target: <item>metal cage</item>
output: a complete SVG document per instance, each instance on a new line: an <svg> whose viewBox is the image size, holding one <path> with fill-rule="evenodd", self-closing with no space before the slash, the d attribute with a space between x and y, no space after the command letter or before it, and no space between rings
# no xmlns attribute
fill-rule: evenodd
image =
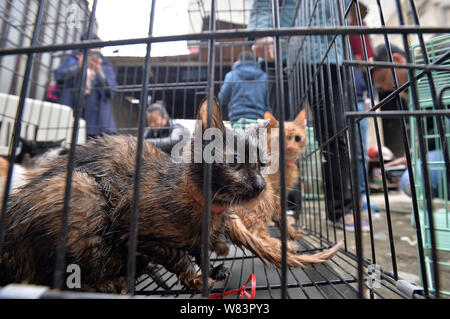
<svg viewBox="0 0 450 319"><path fill-rule="evenodd" d="M126 279L128 297L146 297L202 298L217 294L223 298L239 298L227 293L251 283L256 298L439 298L447 296L450 289L448 237L449 227L449 96L450 68L449 26L441 27L421 26L417 1L396 1L389 4L390 21L386 15L387 4L380 0L370 3L372 17L378 26L366 26L363 20L366 7L359 0L275 0L189 1L186 6L189 32L183 34L154 36L154 26L159 1L154 0L148 6L149 25L146 37L106 40L93 37L102 22L96 18L100 1L6 0L0 6L0 147L1 155L14 163L21 148L20 137L38 141L53 141L64 139L68 155L63 220L54 268L54 288L63 289L59 292L42 287L27 294L33 298L54 297L104 298L101 294L74 293L64 287L65 259L74 157L78 145L88 143L91 137L103 132L138 136L137 158L141 158L147 106L155 101L164 100L170 118L192 130L199 102L206 97L210 108L224 83L224 79L242 51L250 51L260 38L272 37L274 58L258 58L259 66L267 75L267 99L280 125L280 186L281 228L269 225L271 235L281 239L281 268L264 263L250 251L229 243L229 255L220 257L209 251L210 200L205 201L202 234L202 263L196 269L207 279L210 265L223 264L231 270L231 276L200 293L187 292L173 273L156 264L150 266L150 275L135 276L139 207L133 206L128 248L123 258L127 260ZM109 95L110 121L114 121L114 132L97 130L112 123L97 124L86 118L84 94L89 88L88 58L77 65L76 55L86 56L100 48L117 49L103 59L103 68L108 65L113 80L101 82L99 89ZM400 152L405 154L405 172L410 182L410 198L404 215L399 213L398 192L392 190L392 169L385 168L386 154L380 151L369 159L362 125L370 125L369 133L377 150L395 138ZM297 163L301 173L296 188L287 195L284 131L286 122L293 119L303 109L307 110L307 147ZM329 248L344 237L344 247L329 262L291 269L287 265L287 229L289 222L307 233L298 243L300 254L310 254ZM69 106L48 95L57 81L55 69L74 58L70 66L79 68L81 76L68 90L78 102ZM6 170L0 223L0 253L7 228L8 200L13 183L13 164ZM183 54L168 56L152 56L152 46L183 42L185 46ZM383 69L393 78L391 91L382 96L374 83L374 73ZM385 60L370 59L366 36L376 37L386 50ZM28 292L30 287L23 285L10 285L0 290L0 296L9 297ZM369 105L368 109L360 108L361 97L357 89L357 71L367 86L365 98ZM205 164L204 194L209 200L212 180L211 166ZM134 202L139 200L141 164L138 159L135 169ZM118 51L139 44L143 56L122 56ZM437 163L428 156L432 139L442 154ZM404 53L404 61L400 64L391 45L395 39ZM397 129L394 133L383 130L384 120L392 120ZM355 58L350 37L360 45L362 57ZM438 195L433 192L434 173L438 169ZM379 173L378 188L371 188L375 170ZM224 119L228 120L229 105L224 104L222 111ZM399 80L398 70L406 72L406 81ZM409 100L409 108L402 99L406 93ZM374 198L382 213L373 207ZM352 228L347 227L347 216Z"/></svg>

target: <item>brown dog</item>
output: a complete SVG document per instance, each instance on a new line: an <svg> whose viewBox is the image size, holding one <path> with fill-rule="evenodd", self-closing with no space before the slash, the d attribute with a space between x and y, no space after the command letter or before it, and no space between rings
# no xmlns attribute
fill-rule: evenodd
<svg viewBox="0 0 450 319"><path fill-rule="evenodd" d="M67 263L80 265L82 289L106 292L123 292L125 285L126 261L130 222L134 195L133 189L137 142L135 137L111 136L92 140L76 150L68 226L67 253ZM190 290L201 290L203 277L197 273L189 255L200 257L203 214L203 177L204 165L200 163L174 163L170 157L148 142L144 142L138 223L137 264L137 276L146 273L149 263L160 264L177 275L180 281ZM29 283L51 285L57 242L61 227L66 175L67 155L52 160L43 171L33 175L29 182L12 195L7 214L7 226L3 252L1 257L0 284L25 281ZM230 203L237 201L244 204L256 199L265 188L264 180L260 174L258 165L243 163L239 165L212 163L211 204L211 249L227 254L227 246L216 238L225 232L230 219L227 213ZM226 136L219 106L215 102L212 125ZM198 116L203 132L206 128L207 100L200 105ZM199 141L202 151L206 144L193 138L192 152ZM245 147L250 147L252 139L244 140ZM208 286L215 282L210 279Z"/></svg>
<svg viewBox="0 0 450 319"><path fill-rule="evenodd" d="M229 236L234 243L248 248L263 260L267 260L279 268L281 265L281 241L269 235L268 230L268 224L273 220L278 227L280 227L281 218L280 195L280 181L279 170L275 173L264 176L267 185L266 190L260 197L257 205L252 208L238 207L232 207L233 215L232 223L230 223ZM287 182L287 193L295 186L299 176L299 171L295 162L300 156L306 145L305 122L305 110L299 113L294 121L285 123ZM334 255L343 245L343 241L329 249L314 255L296 255L298 248L296 243L288 240L287 245L288 250L287 259L289 267L302 267L308 264L325 262ZM268 126L268 134L267 139L269 152L278 152L278 150L271 150L271 139L279 139L278 133L272 132L271 128L278 128L278 121L270 114L266 114L265 119L271 120ZM303 232L294 228L288 224L288 233L291 239L301 239L303 236ZM241 240L245 244L240 244Z"/></svg>

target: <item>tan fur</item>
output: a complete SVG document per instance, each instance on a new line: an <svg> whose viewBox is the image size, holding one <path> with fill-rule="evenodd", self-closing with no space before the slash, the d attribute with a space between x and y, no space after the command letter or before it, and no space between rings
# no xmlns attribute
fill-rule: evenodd
<svg viewBox="0 0 450 319"><path fill-rule="evenodd" d="M286 188L287 194L292 191L298 180L300 173L297 165L293 162L299 158L305 149L307 140L306 139L305 125L306 111L303 109L293 121L285 122L284 132L285 130L286 183ZM281 214L280 199L280 173L279 169L276 173L266 176L266 182L268 178L271 183L271 189L274 197L273 202L276 211L272 218L276 225L280 227ZM271 131L271 128L278 128L279 126L278 121L270 113L266 113L265 117L270 119L268 134L268 146L269 152L278 152L278 150L270 150L271 145L270 141L273 139L278 139L279 135ZM303 231L296 229L289 224L287 224L288 234L291 239L297 240L301 239L304 235ZM295 140L296 136L301 137L300 141ZM289 243L290 246L296 247L295 243Z"/></svg>
<svg viewBox="0 0 450 319"><path fill-rule="evenodd" d="M2 157L0 157L0 208L2 207L3 203L4 190L7 176L9 167L9 161Z"/></svg>
<svg viewBox="0 0 450 319"><path fill-rule="evenodd" d="M262 261L266 260L279 268L281 267L281 251L280 246L275 243L276 238L266 237L264 233L262 236L257 236L248 229L239 216L232 214L229 224L229 238L236 244L248 248L258 256ZM339 251L344 246L344 242L342 239L338 244L329 249L313 255L296 255L288 251L287 254L287 265L290 267L303 267L309 264L320 263L327 261Z"/></svg>
<svg viewBox="0 0 450 319"><path fill-rule="evenodd" d="M0 157L0 178L6 178L9 166L9 161L2 157Z"/></svg>
<svg viewBox="0 0 450 319"><path fill-rule="evenodd" d="M260 259L269 261L277 267L281 267L281 241L268 235L268 223L273 220L278 227L280 227L281 219L280 192L280 177L279 172L273 174L264 176L267 185L266 189L259 198L257 204L253 208L235 207L231 209L233 213L229 228L230 238L235 244L246 247L255 253ZM305 120L306 111L302 110L293 122L285 122L286 159L289 161L286 163L287 181L287 193L291 192L297 181L300 173L298 167L292 160L298 159L302 153L306 145ZM295 255L298 249L297 244L293 241L287 241L287 262L289 267L302 267L308 264L324 262L333 256L343 245L343 240L331 248L315 255ZM271 139L280 137L276 134L272 134L270 129L278 127L278 122L270 113L266 113L265 119L272 119L268 126L268 136L267 140L269 153L279 151L270 149ZM299 240L303 237L304 233L288 224L288 234L291 239ZM295 136L301 136L300 142L295 140Z"/></svg>

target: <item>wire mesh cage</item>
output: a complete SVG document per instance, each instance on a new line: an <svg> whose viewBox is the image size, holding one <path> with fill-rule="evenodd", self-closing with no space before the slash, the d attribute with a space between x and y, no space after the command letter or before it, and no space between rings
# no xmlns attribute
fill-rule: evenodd
<svg viewBox="0 0 450 319"><path fill-rule="evenodd" d="M215 298L362 298L445 298L450 290L448 254L449 129L449 27L420 25L417 1L298 0L154 1L107 12L118 19L145 17L145 33L100 39L106 1L7 0L0 6L0 148L2 175L2 207L0 223L0 296L58 297L99 298L120 298L119 293L130 297ZM200 162L176 163L173 149L187 137L195 151L197 131L213 128L236 134L231 137L249 148L257 131L268 127L264 143L276 157L272 162L240 163L236 154L230 163ZM172 35L160 31L157 21L186 18L183 31ZM391 155L382 150L395 138L402 161L397 166ZM394 119L397 132L388 132L385 120ZM266 175L261 172L276 161L278 169ZM155 55L158 50L174 46L176 52ZM379 187L373 187L374 171L379 172ZM407 181L409 198L398 190ZM431 158L434 148L440 151L440 158ZM202 155L208 145L200 143ZM374 38L380 46L372 49Z"/></svg>
<svg viewBox="0 0 450 319"><path fill-rule="evenodd" d="M449 210L448 203L449 193L448 170L446 171L443 149L438 132L438 123L439 119L423 119L424 130L427 132L424 136L426 147L431 180L434 181L432 188L433 201L435 205L433 209L433 218L435 219L436 235L436 248L440 253L445 254L449 252L448 241L448 214ZM412 151L413 157L413 162L415 166L416 182L416 186L418 193L419 202L421 207L420 212L422 232L425 234L424 241L424 248L429 250L430 244L430 237L427 233L430 226L424 211L425 196L424 191L424 184L419 167L421 164L417 146ZM430 62L442 57L449 43L449 37L444 35L425 42L425 47L429 55ZM445 72L436 71L432 73L433 79L433 83L440 92L439 98L439 102L444 108L448 108L449 100L448 92L449 78ZM430 86L424 78L418 81L419 105L420 109L436 109L434 105ZM410 47L412 58L414 63L423 63L424 59L421 53L419 43ZM418 139L414 129L415 125L413 117L412 124L411 139L412 145L417 145ZM447 139L449 136L449 123L448 118L443 118L443 128ZM427 272L430 273L431 260L426 258ZM450 265L444 261L439 261L441 267L447 267ZM443 294L448 295L449 291L441 290ZM412 101L409 108L413 109ZM430 286L433 290L433 285L430 281ZM443 64L448 64L448 61L444 61Z"/></svg>

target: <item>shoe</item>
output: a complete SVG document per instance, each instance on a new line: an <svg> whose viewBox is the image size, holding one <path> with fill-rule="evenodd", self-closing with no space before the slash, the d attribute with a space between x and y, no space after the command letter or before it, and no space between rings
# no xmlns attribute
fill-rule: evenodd
<svg viewBox="0 0 450 319"><path fill-rule="evenodd" d="M353 215L352 213L347 213L349 214L345 214L345 219L344 223L346 232L347 231L353 232L355 231L355 227ZM369 232L370 230L370 226L368 222L366 221L362 221L361 226L361 231L364 232ZM342 217L335 222L336 228L342 229L343 227L343 222ZM333 222L329 220L328 223L334 224L333 223Z"/></svg>
<svg viewBox="0 0 450 319"><path fill-rule="evenodd" d="M374 204L372 203L370 204L371 212L380 212L380 208ZM367 202L364 202L363 204L363 208L366 212L368 209Z"/></svg>

